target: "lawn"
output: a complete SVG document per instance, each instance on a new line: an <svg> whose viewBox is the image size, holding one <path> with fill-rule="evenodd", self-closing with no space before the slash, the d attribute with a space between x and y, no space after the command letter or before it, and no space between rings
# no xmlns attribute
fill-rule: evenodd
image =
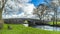
<svg viewBox="0 0 60 34"><path fill-rule="evenodd" d="M30 27L26 27L20 24L9 24L12 28L12 30L9 30L7 27L8 24L4 24L4 25L3 29L0 30L0 34L60 34L60 31L48 31L40 29L38 29Z"/></svg>
<svg viewBox="0 0 60 34"><path fill-rule="evenodd" d="M55 21L54 24L53 23L53 21L50 21L52 22L47 23L51 25L60 25L60 22L58 21L57 20L57 24L56 23Z"/></svg>

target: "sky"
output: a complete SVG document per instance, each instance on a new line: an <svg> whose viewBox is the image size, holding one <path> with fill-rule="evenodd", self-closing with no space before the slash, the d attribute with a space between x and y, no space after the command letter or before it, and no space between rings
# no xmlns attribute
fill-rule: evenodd
<svg viewBox="0 0 60 34"><path fill-rule="evenodd" d="M14 1L11 1L11 0L10 1L7 1L6 6L5 6L5 9L7 13L9 11L10 12L9 15L7 15L6 17L4 16L5 13L3 13L3 18L11 18L14 17L17 18L18 15L19 17L30 17L30 18L33 17L32 15L33 14L33 9L38 6L39 4L44 3L44 0L19 0L14 2ZM22 3L22 4L19 4L19 2ZM14 12L16 15L13 14ZM11 9L11 6L12 6L12 9ZM15 11L18 11L18 12L15 12ZM24 6L23 4L25 4ZM19 6L19 8L17 8ZM21 8L21 10L19 10ZM36 17L35 15L34 17ZM32 3L32 4L29 4ZM28 3L28 2L30 2ZM17 5L19 5L17 6ZM18 3L18 4L17 3ZM17 4L17 5L16 4ZM13 6L14 5L14 6ZM21 11L21 12L20 12ZM26 14L25 14L26 13ZM11 15L12 14L12 15ZM10 15L10 16L9 15Z"/></svg>
<svg viewBox="0 0 60 34"><path fill-rule="evenodd" d="M36 6L37 6L43 2L45 1L43 0L32 0L31 3L32 3Z"/></svg>
<svg viewBox="0 0 60 34"><path fill-rule="evenodd" d="M48 4L43 0L31 0L30 4L31 3L33 3L36 7L40 4L44 3ZM45 0L49 2L52 0Z"/></svg>

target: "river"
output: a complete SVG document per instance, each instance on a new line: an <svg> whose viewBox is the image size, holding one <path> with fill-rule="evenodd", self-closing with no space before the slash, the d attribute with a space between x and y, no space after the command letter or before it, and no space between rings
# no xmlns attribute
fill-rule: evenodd
<svg viewBox="0 0 60 34"><path fill-rule="evenodd" d="M34 26L34 28L41 29L52 31L60 31L60 27L56 27L45 25L36 25L38 26Z"/></svg>

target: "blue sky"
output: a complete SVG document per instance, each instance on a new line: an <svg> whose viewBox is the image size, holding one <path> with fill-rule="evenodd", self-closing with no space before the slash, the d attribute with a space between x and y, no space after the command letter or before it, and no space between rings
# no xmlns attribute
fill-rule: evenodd
<svg viewBox="0 0 60 34"><path fill-rule="evenodd" d="M29 3L33 3L36 7L40 4L44 2L45 4L44 0L33 0ZM47 0L49 2L52 0Z"/></svg>
<svg viewBox="0 0 60 34"><path fill-rule="evenodd" d="M37 6L43 2L45 1L43 0L32 0L31 3L32 3L36 6Z"/></svg>

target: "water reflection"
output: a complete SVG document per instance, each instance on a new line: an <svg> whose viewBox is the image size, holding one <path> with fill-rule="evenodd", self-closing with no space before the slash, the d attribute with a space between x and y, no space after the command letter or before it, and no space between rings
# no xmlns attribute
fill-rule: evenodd
<svg viewBox="0 0 60 34"><path fill-rule="evenodd" d="M56 27L44 25L39 26L41 25L38 25L33 27L35 28L47 30L54 31L60 31L60 27Z"/></svg>

